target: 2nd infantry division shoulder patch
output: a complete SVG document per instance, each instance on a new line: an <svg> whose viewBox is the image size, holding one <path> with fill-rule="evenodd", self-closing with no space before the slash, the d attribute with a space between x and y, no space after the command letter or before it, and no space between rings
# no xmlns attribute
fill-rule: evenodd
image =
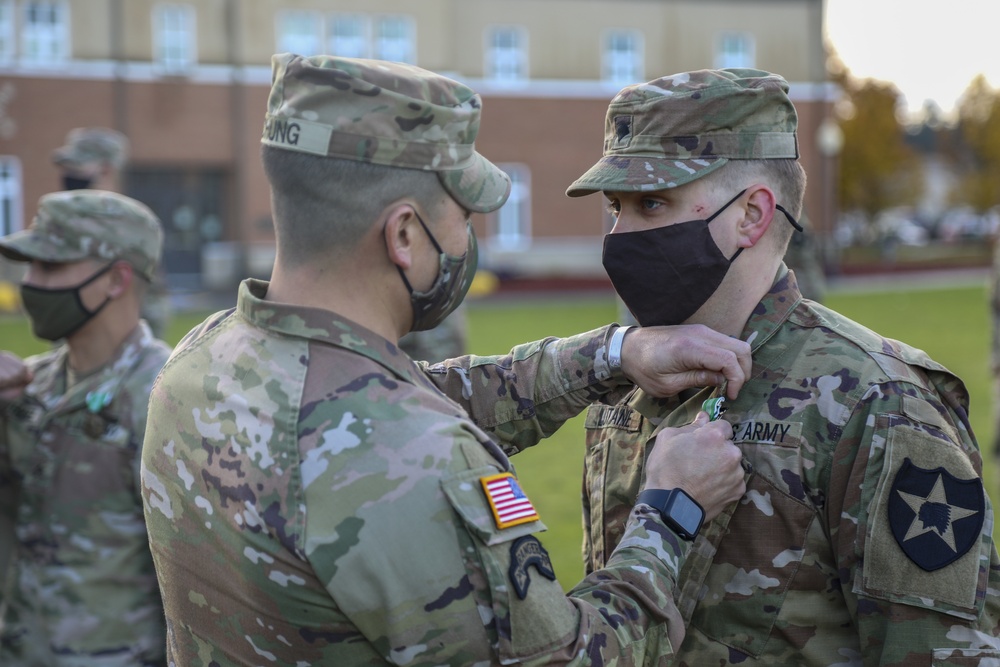
<svg viewBox="0 0 1000 667"><path fill-rule="evenodd" d="M500 529L534 521L539 521L540 517L530 501L524 493L516 479L510 472L479 478L483 487L495 519L496 526Z"/></svg>
<svg viewBox="0 0 1000 667"><path fill-rule="evenodd" d="M983 484L980 478L964 480L955 477L941 467L931 470L918 468L907 457L898 471L893 482L888 503L888 517L890 526L896 541L909 559L926 571L934 571L946 566L960 558L979 542L985 515L985 501Z"/></svg>

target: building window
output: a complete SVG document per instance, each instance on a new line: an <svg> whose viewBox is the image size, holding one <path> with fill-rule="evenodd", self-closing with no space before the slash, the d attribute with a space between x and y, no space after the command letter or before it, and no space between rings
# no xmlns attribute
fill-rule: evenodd
<svg viewBox="0 0 1000 667"><path fill-rule="evenodd" d="M322 17L317 13L306 11L285 11L278 14L277 39L277 51L293 53L305 56L318 55L322 53L323 33Z"/></svg>
<svg viewBox="0 0 1000 667"><path fill-rule="evenodd" d="M0 237L22 229L22 217L21 172L20 163L17 157L9 156L0 156Z"/></svg>
<svg viewBox="0 0 1000 667"><path fill-rule="evenodd" d="M15 57L15 9L13 0L0 0L0 62L9 62Z"/></svg>
<svg viewBox="0 0 1000 667"><path fill-rule="evenodd" d="M160 219L164 234L162 256L162 264L172 286L184 289L201 289L203 261L212 244L226 238L225 232L228 216L226 205L229 195L230 174L226 170L210 167L160 166L129 167L125 173L125 193L147 205Z"/></svg>
<svg viewBox="0 0 1000 667"><path fill-rule="evenodd" d="M503 249L516 249L529 246L531 238L531 194L530 171L527 166L519 164L498 164L511 178L511 191L508 200L494 215L490 238L494 246Z"/></svg>
<svg viewBox="0 0 1000 667"><path fill-rule="evenodd" d="M25 2L24 7L21 41L22 60L32 64L58 64L64 62L69 56L69 11L66 2Z"/></svg>
<svg viewBox="0 0 1000 667"><path fill-rule="evenodd" d="M337 56L357 58L370 58L369 39L369 23L366 16L342 14L333 16L331 20L329 47L330 53Z"/></svg>
<svg viewBox="0 0 1000 667"><path fill-rule="evenodd" d="M747 33L728 32L720 34L717 43L717 49L715 57L715 68L755 68L755 49L753 37Z"/></svg>
<svg viewBox="0 0 1000 667"><path fill-rule="evenodd" d="M184 74L196 61L196 36L195 13L193 6L181 4L160 4L155 7L153 17L154 49L154 60L167 74Z"/></svg>
<svg viewBox="0 0 1000 667"><path fill-rule="evenodd" d="M523 29L515 27L495 27L488 30L487 45L485 57L485 76L496 81L520 81L526 79L528 74L527 39L526 33Z"/></svg>
<svg viewBox="0 0 1000 667"><path fill-rule="evenodd" d="M603 80L623 85L644 81L643 62L643 50L642 35L638 31L626 30L612 30L607 32L604 39L603 60Z"/></svg>
<svg viewBox="0 0 1000 667"><path fill-rule="evenodd" d="M374 57L383 60L415 64L414 47L414 28L412 20L408 17L400 16L386 16L379 18L377 22Z"/></svg>

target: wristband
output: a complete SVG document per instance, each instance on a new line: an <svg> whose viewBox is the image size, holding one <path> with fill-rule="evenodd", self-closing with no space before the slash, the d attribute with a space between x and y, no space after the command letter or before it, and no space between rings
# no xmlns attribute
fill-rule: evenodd
<svg viewBox="0 0 1000 667"><path fill-rule="evenodd" d="M614 331L609 342L607 355L609 367L613 370L620 370L622 363L621 354L624 337L628 331L635 326L620 326Z"/></svg>

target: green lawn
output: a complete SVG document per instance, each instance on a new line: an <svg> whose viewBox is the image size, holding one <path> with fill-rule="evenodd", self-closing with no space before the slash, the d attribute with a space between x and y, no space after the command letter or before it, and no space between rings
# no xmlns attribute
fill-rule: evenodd
<svg viewBox="0 0 1000 667"><path fill-rule="evenodd" d="M989 322L986 286L948 289L921 289L869 293L834 291L828 296L827 304L885 335L898 338L924 350L964 379L972 396L972 424L982 446L988 449L993 437L989 360ZM514 458L520 478L550 530L544 539L562 584L568 588L582 577L580 550L582 536L579 509L583 448L582 417L569 422L547 442ZM469 310L469 329L472 353L493 354L507 351L514 344L551 335L567 335L591 329L615 319L616 309L612 298L551 298L508 301L472 301ZM33 339L23 318L0 318L0 347L24 355L44 350L47 345ZM170 326L169 342L174 343L206 314L177 315ZM993 458L986 456L986 480L995 505L1000 499L997 475Z"/></svg>

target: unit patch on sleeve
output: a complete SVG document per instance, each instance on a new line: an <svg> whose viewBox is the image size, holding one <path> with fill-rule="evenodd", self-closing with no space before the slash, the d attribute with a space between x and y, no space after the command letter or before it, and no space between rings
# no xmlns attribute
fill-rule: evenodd
<svg viewBox="0 0 1000 667"><path fill-rule="evenodd" d="M480 478L484 490L494 516L497 527L501 529L533 521L538 521L540 517L530 501L524 493L514 476L510 473L503 473Z"/></svg>
<svg viewBox="0 0 1000 667"><path fill-rule="evenodd" d="M978 543L985 516L985 501L982 481L977 478L966 480L958 479L941 467L931 470L918 468L907 457L897 472L891 488L888 504L888 518L891 529L897 543L910 560L926 571L934 571L946 566L958 559Z"/></svg>
<svg viewBox="0 0 1000 667"><path fill-rule="evenodd" d="M520 538L513 542L510 552L509 578L519 599L523 600L526 596L530 581L529 567L534 566L537 572L553 582L556 578L548 552L534 536L528 535Z"/></svg>

